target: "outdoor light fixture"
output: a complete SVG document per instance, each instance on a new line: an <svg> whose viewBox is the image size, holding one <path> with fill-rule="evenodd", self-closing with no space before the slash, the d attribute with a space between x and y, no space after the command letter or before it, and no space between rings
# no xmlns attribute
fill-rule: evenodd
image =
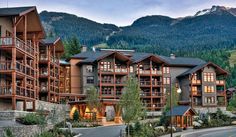
<svg viewBox="0 0 236 137"><path fill-rule="evenodd" d="M183 91L179 88L177 90L178 95L179 94Z"/></svg>

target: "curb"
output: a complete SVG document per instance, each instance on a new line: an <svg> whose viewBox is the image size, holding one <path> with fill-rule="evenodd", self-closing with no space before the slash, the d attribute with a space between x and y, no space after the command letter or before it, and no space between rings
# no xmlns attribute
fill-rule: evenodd
<svg viewBox="0 0 236 137"><path fill-rule="evenodd" d="M181 134L181 137L185 137L185 136L197 133L199 133L207 131L214 131L227 129L231 129L236 128L236 126L228 126L224 127L221 127L211 128L199 130L200 131L194 130L193 132L185 133Z"/></svg>

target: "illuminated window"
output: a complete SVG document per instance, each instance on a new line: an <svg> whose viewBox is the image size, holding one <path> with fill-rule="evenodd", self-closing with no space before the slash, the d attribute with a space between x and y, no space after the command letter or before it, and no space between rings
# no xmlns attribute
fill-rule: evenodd
<svg viewBox="0 0 236 137"><path fill-rule="evenodd" d="M204 81L207 82L213 82L214 80L214 73L210 72L206 72L208 73L203 73L204 77Z"/></svg>
<svg viewBox="0 0 236 137"><path fill-rule="evenodd" d="M170 84L170 78L168 77L164 77L163 80L163 84Z"/></svg>
<svg viewBox="0 0 236 137"><path fill-rule="evenodd" d="M163 67L163 73L168 74L170 73L170 68L168 67Z"/></svg>
<svg viewBox="0 0 236 137"><path fill-rule="evenodd" d="M193 86L192 89L193 92L197 92L197 87L195 86Z"/></svg>
<svg viewBox="0 0 236 137"><path fill-rule="evenodd" d="M215 92L215 90L214 86L204 86L204 92L207 93L211 93Z"/></svg>
<svg viewBox="0 0 236 137"><path fill-rule="evenodd" d="M111 69L111 62L108 62L104 61L100 63L100 69L104 71L110 71Z"/></svg>

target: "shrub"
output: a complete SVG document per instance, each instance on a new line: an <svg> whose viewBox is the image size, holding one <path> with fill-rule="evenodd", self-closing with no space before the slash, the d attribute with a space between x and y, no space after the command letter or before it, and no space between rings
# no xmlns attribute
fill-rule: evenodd
<svg viewBox="0 0 236 137"><path fill-rule="evenodd" d="M73 119L74 121L78 121L79 119L79 114L78 110L75 110L74 114L73 115Z"/></svg>
<svg viewBox="0 0 236 137"><path fill-rule="evenodd" d="M4 137L14 137L14 136L10 128L6 128L5 130L4 128Z"/></svg>
<svg viewBox="0 0 236 137"><path fill-rule="evenodd" d="M44 116L36 114L37 113L30 113L28 114L22 118L19 119L19 123L20 122L23 124L30 125L45 124L46 122L46 120Z"/></svg>

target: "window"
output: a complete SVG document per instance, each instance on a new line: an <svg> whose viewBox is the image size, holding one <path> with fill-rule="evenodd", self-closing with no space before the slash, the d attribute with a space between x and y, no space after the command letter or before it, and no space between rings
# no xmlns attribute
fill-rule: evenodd
<svg viewBox="0 0 236 137"><path fill-rule="evenodd" d="M94 82L94 77L92 76L87 76L87 84L93 84Z"/></svg>
<svg viewBox="0 0 236 137"><path fill-rule="evenodd" d="M168 74L170 73L170 68L168 67L163 67L163 73Z"/></svg>
<svg viewBox="0 0 236 137"><path fill-rule="evenodd" d="M215 97L205 97L205 103L210 104L211 104L215 103Z"/></svg>
<svg viewBox="0 0 236 137"><path fill-rule="evenodd" d="M211 93L215 92L215 90L214 86L204 86L204 92L207 93Z"/></svg>
<svg viewBox="0 0 236 137"><path fill-rule="evenodd" d="M170 84L170 78L168 77L164 77L163 80L163 84Z"/></svg>
<svg viewBox="0 0 236 137"><path fill-rule="evenodd" d="M213 82L214 80L214 73L210 72L205 73L203 74L204 76L204 81L207 82Z"/></svg>
<svg viewBox="0 0 236 137"><path fill-rule="evenodd" d="M93 72L93 66L91 65L87 65L86 68L86 72L90 73Z"/></svg>
<svg viewBox="0 0 236 137"><path fill-rule="evenodd" d="M102 61L100 64L100 69L104 71L110 71L111 69L111 62Z"/></svg>
<svg viewBox="0 0 236 137"><path fill-rule="evenodd" d="M195 86L193 86L192 89L193 92L197 92L197 87Z"/></svg>
<svg viewBox="0 0 236 137"><path fill-rule="evenodd" d="M133 66L130 66L130 73L133 73L134 69L133 70Z"/></svg>
<svg viewBox="0 0 236 137"><path fill-rule="evenodd" d="M108 87L102 87L102 94L105 95L111 95L112 93L112 88Z"/></svg>

